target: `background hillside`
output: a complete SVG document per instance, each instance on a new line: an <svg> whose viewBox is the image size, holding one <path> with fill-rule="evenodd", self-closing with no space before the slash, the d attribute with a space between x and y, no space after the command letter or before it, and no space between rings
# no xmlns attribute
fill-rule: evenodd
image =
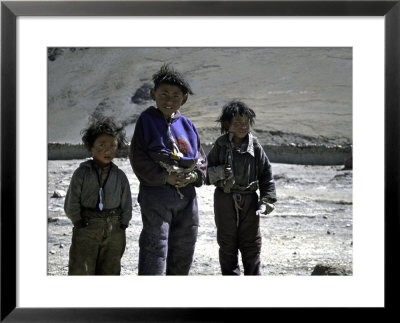
<svg viewBox="0 0 400 323"><path fill-rule="evenodd" d="M97 114L113 115L126 125L128 140L132 136L136 119L143 110L153 103L146 98L153 74L165 63L169 63L187 77L195 93L181 109L182 113L193 121L199 130L202 142L206 144L212 143L219 134L219 129L215 121L223 105L231 99L241 99L254 109L257 115L254 131L264 145L296 144L347 145L352 143L352 48L346 48L205 48L48 48L48 143L80 143L80 132L86 125L90 116Z"/></svg>

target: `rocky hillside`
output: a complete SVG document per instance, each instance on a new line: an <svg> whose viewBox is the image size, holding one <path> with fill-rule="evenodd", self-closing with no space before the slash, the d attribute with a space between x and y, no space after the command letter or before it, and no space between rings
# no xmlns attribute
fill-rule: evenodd
<svg viewBox="0 0 400 323"><path fill-rule="evenodd" d="M219 136L219 128L215 121L223 105L231 99L241 99L254 109L257 115L254 132L263 145L278 146L344 146L348 148L352 143L352 48L210 48L200 47L196 48L48 48L48 143L61 143L76 144L80 142L80 132L86 125L90 117L98 115L113 115L126 126L128 140L132 135L136 120L142 111L153 103L148 94L152 85L151 78L163 63L169 63L186 76L195 93L182 108L182 113L191 119L198 128L203 144L209 145Z"/></svg>

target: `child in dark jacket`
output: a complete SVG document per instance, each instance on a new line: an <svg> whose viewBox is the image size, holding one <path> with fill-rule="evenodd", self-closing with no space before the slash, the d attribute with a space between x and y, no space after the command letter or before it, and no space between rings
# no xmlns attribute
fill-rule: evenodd
<svg viewBox="0 0 400 323"><path fill-rule="evenodd" d="M140 205L142 215L143 227L139 240L139 275L188 275L192 263L199 223L196 192L194 187L199 187L204 183L206 172L206 157L201 145L197 130L193 123L181 114L179 109L187 100L189 94L193 94L191 88L180 73L171 69L168 65L164 65L153 77L154 87L151 91L151 96L157 105L148 108L142 113L137 121L131 145L130 159L133 170L140 182L138 201Z"/></svg>
<svg viewBox="0 0 400 323"><path fill-rule="evenodd" d="M83 130L82 140L86 148L93 154L93 158L80 164L79 168L74 172L66 197L64 207L67 216L74 223L72 241L69 256L69 275L119 275L121 270L121 259L125 250L126 242L125 230L128 226L132 215L132 201L129 181L124 172L117 167L112 161L116 154L117 149L125 143L124 130L111 118L102 118L92 122L87 129Z"/></svg>
<svg viewBox="0 0 400 323"><path fill-rule="evenodd" d="M219 258L221 269L223 275L240 275L240 269L238 259L238 250L241 252L245 275L260 275L260 254L261 250L260 213L267 214L274 210L274 204L277 200L274 181L272 176L271 165L262 147L250 131L256 116L253 110L241 101L232 101L223 107L219 121L222 135L216 141L207 157L208 163L207 184L212 184L216 186L214 194L214 211L217 230L217 241L219 245ZM258 197L257 190L259 190L260 198Z"/></svg>

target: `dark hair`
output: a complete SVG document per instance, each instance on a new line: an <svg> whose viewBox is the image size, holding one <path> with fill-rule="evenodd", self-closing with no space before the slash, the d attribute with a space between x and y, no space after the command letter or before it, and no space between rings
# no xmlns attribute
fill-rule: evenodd
<svg viewBox="0 0 400 323"><path fill-rule="evenodd" d="M110 117L100 116L101 117L91 118L89 126L81 131L82 139L86 149L90 151L96 139L101 135L106 134L112 136L116 138L118 142L118 148L124 147L127 143L125 137L125 131L123 126L117 122L114 118Z"/></svg>
<svg viewBox="0 0 400 323"><path fill-rule="evenodd" d="M178 86L180 88L184 95L189 94L193 94L192 90L189 84L185 79L182 74L170 67L169 64L164 64L157 73L155 73L152 77L154 84L154 91L162 84L169 84Z"/></svg>
<svg viewBox="0 0 400 323"><path fill-rule="evenodd" d="M233 100L223 106L221 116L215 121L220 123L221 127L221 134L228 133L230 124L233 118L237 116L243 116L248 117L251 126L253 126L256 115L255 112L244 103L237 100Z"/></svg>

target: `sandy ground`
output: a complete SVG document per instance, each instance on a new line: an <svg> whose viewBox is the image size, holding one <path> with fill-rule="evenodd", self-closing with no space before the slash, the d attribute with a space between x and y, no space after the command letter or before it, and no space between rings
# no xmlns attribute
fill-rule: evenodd
<svg viewBox="0 0 400 323"><path fill-rule="evenodd" d="M263 240L262 255L262 275L310 275L316 264L323 264L343 268L352 273L352 247L353 243L352 230L352 171L343 171L341 166L307 166L280 164L273 164L273 168L279 200L273 213L261 218L261 229ZM49 203L48 218L48 275L66 275L68 268L68 256L71 239L72 225L63 212L64 195L67 190L72 172L83 160L72 160L68 161L48 161L48 199ZM198 239L190 275L220 275L213 208L213 186L204 186L197 189L200 221ZM127 247L122 260L122 275L137 275L138 259L138 240L141 229L140 207L136 201L139 183L131 170L128 159L115 159L116 164L125 171L131 184L133 203L133 216L127 232ZM52 197L55 191L60 192L60 198Z"/></svg>

